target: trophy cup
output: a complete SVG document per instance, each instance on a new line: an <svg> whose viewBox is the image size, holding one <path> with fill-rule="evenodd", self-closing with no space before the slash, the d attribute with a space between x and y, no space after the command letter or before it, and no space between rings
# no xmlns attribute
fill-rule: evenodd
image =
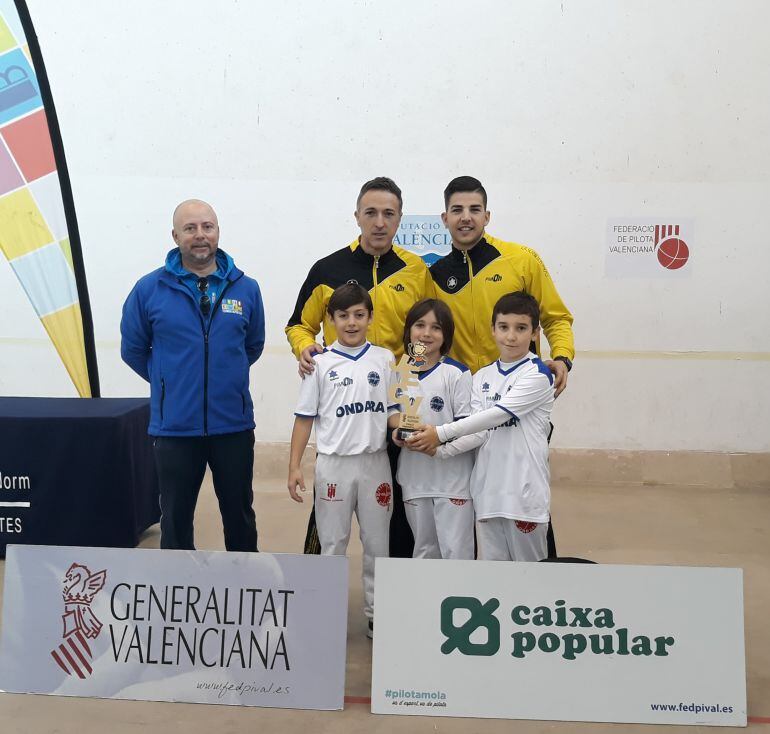
<svg viewBox="0 0 770 734"><path fill-rule="evenodd" d="M424 355L426 348L424 344L418 341L407 345L407 354L403 354L398 364L391 363L390 367L398 377L398 382L393 382L389 389L388 396L391 402L400 404L401 409L397 431L398 438L404 442L412 434L422 422L419 414L419 410L423 397L410 394L410 389L419 388L419 380L412 370L421 368L426 362Z"/></svg>

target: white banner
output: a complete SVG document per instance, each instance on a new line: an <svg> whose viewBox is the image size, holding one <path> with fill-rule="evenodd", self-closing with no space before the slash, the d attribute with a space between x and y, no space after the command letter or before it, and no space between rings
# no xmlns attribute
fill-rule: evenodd
<svg viewBox="0 0 770 734"><path fill-rule="evenodd" d="M38 546L8 546L3 597L3 619L0 652L0 689L11 692L274 707L337 709L343 708L346 646L348 570L346 558L280 554Z"/></svg>
<svg viewBox="0 0 770 734"><path fill-rule="evenodd" d="M745 726L747 722L744 649L742 573L741 569L621 566L467 561L377 559L372 689L372 713L578 721Z"/></svg>

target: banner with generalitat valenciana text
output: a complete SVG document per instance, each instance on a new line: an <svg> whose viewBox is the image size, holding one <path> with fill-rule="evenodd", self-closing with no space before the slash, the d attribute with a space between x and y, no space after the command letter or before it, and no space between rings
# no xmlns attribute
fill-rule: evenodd
<svg viewBox="0 0 770 734"><path fill-rule="evenodd" d="M7 552L0 647L0 688L6 692L328 710L343 708L347 622L347 558L282 554L10 545Z"/></svg>

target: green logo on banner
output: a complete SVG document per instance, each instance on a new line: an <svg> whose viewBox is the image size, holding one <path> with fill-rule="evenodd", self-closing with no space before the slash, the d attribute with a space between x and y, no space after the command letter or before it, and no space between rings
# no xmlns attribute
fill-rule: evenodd
<svg viewBox="0 0 770 734"><path fill-rule="evenodd" d="M447 638L441 646L441 652L448 655L456 649L463 655L484 656L492 656L498 652L500 645L500 624L494 613L499 606L499 600L494 597L483 604L477 599L473 597L446 597L441 604L441 631ZM471 642L470 636L481 627L485 627L487 634L487 641L483 643ZM454 624L454 613L458 610L464 610L470 613L470 618L459 627Z"/></svg>
<svg viewBox="0 0 770 734"><path fill-rule="evenodd" d="M676 639L667 635L650 636L633 634L627 627L616 628L615 617L612 609L568 606L566 600L556 600L552 606L515 606L509 614L515 630L510 636L512 640L511 656L521 659L532 653L555 653L567 660L574 660L581 654L631 656L649 656L668 657ZM462 655L477 656L494 656L500 649L500 622L494 614L501 604L495 597L483 603L475 597L450 596L441 602L441 631L446 638L440 648L445 656L457 649ZM482 627L486 632L486 642L475 642L470 639ZM469 613L469 617L459 626L454 623L457 610ZM565 628L596 628L603 632L561 632Z"/></svg>

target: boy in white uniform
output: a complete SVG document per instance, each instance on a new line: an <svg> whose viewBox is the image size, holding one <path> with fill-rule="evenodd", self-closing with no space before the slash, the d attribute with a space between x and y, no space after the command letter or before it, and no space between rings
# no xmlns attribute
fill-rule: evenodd
<svg viewBox="0 0 770 734"><path fill-rule="evenodd" d="M473 467L473 453L464 453L446 458L432 457L420 452L401 450L398 462L397 481L401 485L406 515L414 536L414 558L474 559L474 520L473 506L470 496L470 478ZM470 414L471 374L467 367L446 356L452 347L454 324L451 312L446 304L436 299L425 299L414 304L407 315L404 328L404 348L407 353L409 345L422 344L425 349L422 359L425 363L415 372L419 385L416 391L421 399L418 415L425 424L439 425L466 417ZM395 429L392 438L399 446L408 448L409 444L399 440Z"/></svg>
<svg viewBox="0 0 770 734"><path fill-rule="evenodd" d="M364 612L369 621L369 636L372 631L375 557L388 557L388 533L392 507L392 479L386 448L388 415L396 415L396 406L387 406L387 395L390 378L390 364L396 360L390 351L370 344L366 339L367 329L372 320L372 301L367 291L357 284L349 283L336 289L329 300L328 311L337 332L337 341L314 358L315 370L302 380L291 441L288 487L291 498L298 502L304 501L296 489L306 490L300 463L314 423L316 428L315 513L322 555L344 555L349 541L353 512L357 516L363 548L363 584L365 600Z"/></svg>
<svg viewBox="0 0 770 734"><path fill-rule="evenodd" d="M472 415L464 420L435 427L427 426L409 443L414 449L429 451L445 442L436 452L436 456L450 456L480 446L471 480L471 492L476 513L480 556L485 560L540 561L548 555L546 538L550 504L548 438L551 411L554 399L553 374L528 347L539 332L539 306L530 294L518 292L505 295L494 306L492 318L492 330L501 358L477 372L473 380Z"/></svg>

